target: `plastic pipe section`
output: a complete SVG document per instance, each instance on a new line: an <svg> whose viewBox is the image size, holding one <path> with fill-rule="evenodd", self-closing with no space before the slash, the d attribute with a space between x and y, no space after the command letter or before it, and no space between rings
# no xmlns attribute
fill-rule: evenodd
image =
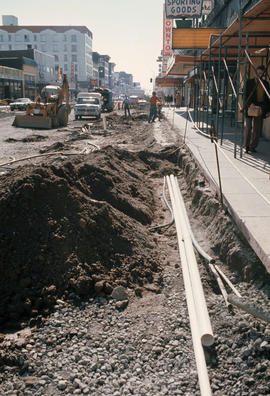
<svg viewBox="0 0 270 396"><path fill-rule="evenodd" d="M201 340L201 331L199 327L197 315L190 276L187 253L183 236L181 223L179 214L180 208L180 203L169 177L167 175L166 179L174 213L179 248L182 268L184 282L191 330L196 363L198 375L201 394L203 396L210 396L212 395L203 348Z"/></svg>
<svg viewBox="0 0 270 396"><path fill-rule="evenodd" d="M193 295L195 303L195 307L197 315L199 327L201 334L201 338L203 346L210 346L214 343L214 339L211 325L206 304L197 263L190 234L189 227L187 223L187 218L186 211L184 203L179 187L177 180L175 176L171 175L170 178L171 184L175 193L178 204L178 211L175 215L175 217L178 216L180 220L182 237L184 240L185 248L188 261L189 270Z"/></svg>

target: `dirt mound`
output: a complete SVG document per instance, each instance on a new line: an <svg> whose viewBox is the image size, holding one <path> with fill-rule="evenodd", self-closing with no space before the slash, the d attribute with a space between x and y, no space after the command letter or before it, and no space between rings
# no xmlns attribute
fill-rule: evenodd
<svg viewBox="0 0 270 396"><path fill-rule="evenodd" d="M159 269L158 259L153 252L154 242L146 226L151 223L155 207L151 186L145 183L145 175L150 169L149 165L142 160L139 155L107 147L106 149L64 162L61 166L49 165L21 167L3 176L0 182L0 219L1 223L0 242L0 285L1 289L0 318L1 323L46 312L54 303L57 297L63 297L72 291L82 296L91 296L97 291L110 294L113 286L120 284L127 287L132 287L153 281L154 275Z"/></svg>

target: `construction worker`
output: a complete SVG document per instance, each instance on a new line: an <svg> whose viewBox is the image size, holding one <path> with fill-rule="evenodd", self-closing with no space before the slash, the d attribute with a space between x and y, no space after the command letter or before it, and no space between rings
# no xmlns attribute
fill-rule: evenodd
<svg viewBox="0 0 270 396"><path fill-rule="evenodd" d="M150 108L148 120L148 123L150 123L154 122L157 115L157 104L162 101L158 98L155 91L154 90L150 99Z"/></svg>
<svg viewBox="0 0 270 396"><path fill-rule="evenodd" d="M125 96L125 98L123 102L123 106L122 107L124 108L125 116L125 120L127 117L127 112L130 118L131 117L130 110L130 102L127 96Z"/></svg>

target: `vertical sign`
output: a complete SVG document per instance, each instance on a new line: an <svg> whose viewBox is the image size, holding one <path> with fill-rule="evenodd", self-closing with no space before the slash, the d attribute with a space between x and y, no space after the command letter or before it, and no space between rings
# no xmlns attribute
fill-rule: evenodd
<svg viewBox="0 0 270 396"><path fill-rule="evenodd" d="M75 66L73 62L71 64L71 81L74 82L75 80Z"/></svg>
<svg viewBox="0 0 270 396"><path fill-rule="evenodd" d="M164 6L163 25L163 57L166 56L171 56L172 54L172 36L173 20L171 19L167 19L166 17L165 6Z"/></svg>

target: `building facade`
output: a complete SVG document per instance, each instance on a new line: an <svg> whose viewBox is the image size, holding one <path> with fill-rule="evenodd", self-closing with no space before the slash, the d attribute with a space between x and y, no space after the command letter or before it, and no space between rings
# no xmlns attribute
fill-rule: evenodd
<svg viewBox="0 0 270 396"><path fill-rule="evenodd" d="M55 61L53 56L35 49L27 49L29 50L4 51L0 51L0 58L25 57L31 59L35 61L37 65L36 73L36 81L39 88L41 88L46 85L55 83L56 79L57 79L57 75L55 71Z"/></svg>
<svg viewBox="0 0 270 396"><path fill-rule="evenodd" d="M22 97L23 95L23 71L21 70L0 65L0 99L8 99Z"/></svg>
<svg viewBox="0 0 270 396"><path fill-rule="evenodd" d="M38 92L37 82L36 78L37 70L37 65L35 61L31 59L22 56L20 57L16 57L0 58L0 65L10 68L20 70L22 71L23 78L22 97L28 97L34 100ZM16 93L16 96L14 98L18 97Z"/></svg>
<svg viewBox="0 0 270 396"><path fill-rule="evenodd" d="M0 28L0 51L20 50L35 49L53 56L55 60L55 71L57 74L60 68L65 73L70 81L85 82L94 77L93 76L92 45L92 33L87 27L83 26L26 26L2 25Z"/></svg>

